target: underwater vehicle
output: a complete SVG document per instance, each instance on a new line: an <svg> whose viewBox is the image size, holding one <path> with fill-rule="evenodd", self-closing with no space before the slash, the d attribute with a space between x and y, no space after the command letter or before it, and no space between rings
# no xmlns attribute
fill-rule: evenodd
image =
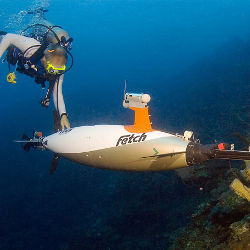
<svg viewBox="0 0 250 250"><path fill-rule="evenodd" d="M113 170L128 171L158 171L176 169L201 164L209 160L214 159L250 160L250 151L235 151L232 144L230 150L226 149L231 146L224 143L204 145L200 144L199 140L195 139L192 131L185 131L184 135L174 134L153 129L151 125L148 104L151 98L148 94L144 94L124 93L123 107L133 110L135 114L133 125L106 125L84 126L77 127L57 132L48 136L43 137L40 132L35 132L33 138L24 135L22 141L15 141L25 143L24 148L27 152L31 148L38 148L44 150L49 150L53 152L54 156L51 167L51 174L55 171L59 158L63 157L71 161L88 166Z"/></svg>

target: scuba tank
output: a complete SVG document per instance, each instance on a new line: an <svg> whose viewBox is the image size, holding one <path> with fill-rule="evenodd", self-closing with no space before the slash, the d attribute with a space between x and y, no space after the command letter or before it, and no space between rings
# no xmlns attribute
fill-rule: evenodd
<svg viewBox="0 0 250 250"><path fill-rule="evenodd" d="M59 39L61 41L65 39L66 39L66 41L70 39L70 37L67 31L65 31L62 27L52 24L46 20L45 20L42 22L41 23L49 27L53 27L52 28L54 32L53 34L50 30L47 34L47 36L46 38L48 43L58 44L56 43L58 43L57 39L54 34L55 33Z"/></svg>
<svg viewBox="0 0 250 250"><path fill-rule="evenodd" d="M46 41L48 43L58 44L59 43L68 49L71 49L71 44L73 40L69 35L67 31L62 28L61 26L55 25L50 22L45 18L44 13L48 12L48 10L41 7L38 8L33 10L26 11L28 15L29 14L33 15L33 18L32 25L30 25L24 30L20 33L22 34L32 27L31 31L32 32L26 36L28 36L34 38L39 41L42 42Z"/></svg>

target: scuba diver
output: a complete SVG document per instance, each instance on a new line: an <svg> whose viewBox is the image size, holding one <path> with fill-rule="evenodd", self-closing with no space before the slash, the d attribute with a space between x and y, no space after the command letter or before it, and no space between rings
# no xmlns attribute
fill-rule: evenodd
<svg viewBox="0 0 250 250"><path fill-rule="evenodd" d="M53 98L56 111L56 115L60 125L60 130L69 129L70 126L62 92L62 85L64 77L64 73L71 69L73 62L73 57L69 51L73 39L69 37L68 33L59 26L56 26L50 23L44 18L44 13L48 11L40 7L38 10L26 12L29 14L33 14L40 22L29 26L19 35L0 31L0 59L5 51L7 51L6 57L3 61L7 60L9 69L9 73L7 77L7 81L13 84L16 83L15 78L16 78L15 73L11 71L11 65L15 66L17 71L34 78L35 82L41 85L44 90L45 87L46 80L49 84L49 86L45 97L41 102L42 107L49 107L50 99L53 91ZM70 56L72 61L70 66L66 69L68 55ZM25 34L29 29L32 29L31 33Z"/></svg>

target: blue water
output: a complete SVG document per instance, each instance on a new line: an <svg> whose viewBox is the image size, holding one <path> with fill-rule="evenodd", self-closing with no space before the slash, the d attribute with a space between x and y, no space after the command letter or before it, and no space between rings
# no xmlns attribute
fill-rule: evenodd
<svg viewBox="0 0 250 250"><path fill-rule="evenodd" d="M150 106L153 125L157 128L181 133L186 129L192 129L203 142L211 142L215 139L232 139L232 133L241 131L244 135L245 124L238 120L237 115L246 120L249 91L248 87L250 78L249 69L250 2L246 0L237 1L233 0L187 0L154 0L64 1L15 1L0 0L0 29L15 33L28 24L30 18L26 17L21 22L17 17L19 12L35 6L49 7L49 11L46 15L48 20L65 28L74 39L72 54L74 55L74 67L65 76L63 87L64 97L69 118L72 126L100 124L121 124L133 122L129 111L123 109L121 105L125 78L129 91L149 93L153 97ZM40 108L39 101L44 93L31 79L19 74L17 85L6 84L7 64L0 64L0 73L1 154L0 163L0 249L166 249L170 246L168 235L180 227L185 226L196 206L209 194L186 186L172 172L158 173L125 173L97 170L62 160L54 176L49 176L49 166L52 155L48 152L37 152L26 153L12 141L19 138L23 132L29 133L34 129L42 131L46 134L52 133L52 106L47 110Z"/></svg>

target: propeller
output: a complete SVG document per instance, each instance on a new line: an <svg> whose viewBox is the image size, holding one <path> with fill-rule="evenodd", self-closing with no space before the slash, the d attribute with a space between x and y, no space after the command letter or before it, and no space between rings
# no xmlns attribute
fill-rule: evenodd
<svg viewBox="0 0 250 250"><path fill-rule="evenodd" d="M33 134L33 138L30 137L25 134L22 135L21 140L15 140L16 143L21 143L23 145L23 149L27 152L31 151L30 150L30 148L35 148L33 149L40 148L40 149L44 148L43 145L41 138L42 138L42 133L40 132L35 132L34 130Z"/></svg>
<svg viewBox="0 0 250 250"><path fill-rule="evenodd" d="M62 130L61 124L60 121L60 116L58 112L59 111L53 110L53 118L54 132L57 132ZM60 159L60 156L54 152L53 157L50 167L50 173L51 175L55 172Z"/></svg>
<svg viewBox="0 0 250 250"><path fill-rule="evenodd" d="M57 154L54 154L53 157L50 168L50 174L52 175L55 171L59 162L60 158L61 157Z"/></svg>
<svg viewBox="0 0 250 250"><path fill-rule="evenodd" d="M29 149L33 147L33 143L29 142L31 139L30 137L25 134L22 135L22 140L27 141L28 141L28 142L24 144L23 149L27 152L29 152L31 150Z"/></svg>
<svg viewBox="0 0 250 250"><path fill-rule="evenodd" d="M33 138L32 138L25 134L23 134L21 140L17 141L14 142L16 142L24 144L23 149L27 152L29 152L31 148L43 148L43 144L41 140L42 136L42 133L40 132L33 131ZM55 132L57 132L62 130L62 129L60 121L60 117L59 113L55 110L53 112L54 131ZM59 154L55 153L54 152L50 168L50 174L52 175L55 171L59 162L60 158Z"/></svg>

